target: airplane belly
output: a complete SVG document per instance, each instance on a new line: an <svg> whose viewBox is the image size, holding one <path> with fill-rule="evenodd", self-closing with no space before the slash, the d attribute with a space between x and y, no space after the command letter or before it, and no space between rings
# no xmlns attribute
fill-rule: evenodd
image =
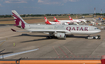
<svg viewBox="0 0 105 64"><path fill-rule="evenodd" d="M71 31L72 34L81 34L88 35L98 33L100 32L94 31Z"/></svg>

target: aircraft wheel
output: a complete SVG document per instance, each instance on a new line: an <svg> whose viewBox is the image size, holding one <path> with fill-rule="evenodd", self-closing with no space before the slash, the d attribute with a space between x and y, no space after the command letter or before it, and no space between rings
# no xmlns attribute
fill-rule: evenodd
<svg viewBox="0 0 105 64"><path fill-rule="evenodd" d="M47 36L47 39L51 39L56 37L55 36Z"/></svg>
<svg viewBox="0 0 105 64"><path fill-rule="evenodd" d="M98 39L101 39L100 35L97 35Z"/></svg>
<svg viewBox="0 0 105 64"><path fill-rule="evenodd" d="M98 36L95 36L95 39L98 39Z"/></svg>
<svg viewBox="0 0 105 64"><path fill-rule="evenodd" d="M101 39L100 35L96 35L98 36L94 36L94 39Z"/></svg>
<svg viewBox="0 0 105 64"><path fill-rule="evenodd" d="M51 37L49 36L45 37L48 39L51 39Z"/></svg>

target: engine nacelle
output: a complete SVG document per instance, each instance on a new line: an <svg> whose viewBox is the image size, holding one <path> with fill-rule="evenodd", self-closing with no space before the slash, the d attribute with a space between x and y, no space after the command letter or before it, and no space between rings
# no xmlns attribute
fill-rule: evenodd
<svg viewBox="0 0 105 64"><path fill-rule="evenodd" d="M54 35L58 38L60 38L65 39L66 37L65 33L57 33Z"/></svg>

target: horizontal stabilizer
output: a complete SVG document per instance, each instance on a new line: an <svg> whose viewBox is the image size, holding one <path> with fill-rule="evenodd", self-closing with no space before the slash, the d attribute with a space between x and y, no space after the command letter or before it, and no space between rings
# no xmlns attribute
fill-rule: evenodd
<svg viewBox="0 0 105 64"><path fill-rule="evenodd" d="M11 28L12 31L15 32L32 32L30 31L17 31Z"/></svg>
<svg viewBox="0 0 105 64"><path fill-rule="evenodd" d="M11 28L12 31L15 32L17 31Z"/></svg>

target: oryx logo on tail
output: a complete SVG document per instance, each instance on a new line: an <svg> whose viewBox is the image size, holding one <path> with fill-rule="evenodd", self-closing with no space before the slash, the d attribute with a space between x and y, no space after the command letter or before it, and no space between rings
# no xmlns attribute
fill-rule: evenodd
<svg viewBox="0 0 105 64"><path fill-rule="evenodd" d="M12 10L12 12L15 22L15 26L22 26L20 27L24 29L25 27L25 23L26 23L15 10Z"/></svg>

